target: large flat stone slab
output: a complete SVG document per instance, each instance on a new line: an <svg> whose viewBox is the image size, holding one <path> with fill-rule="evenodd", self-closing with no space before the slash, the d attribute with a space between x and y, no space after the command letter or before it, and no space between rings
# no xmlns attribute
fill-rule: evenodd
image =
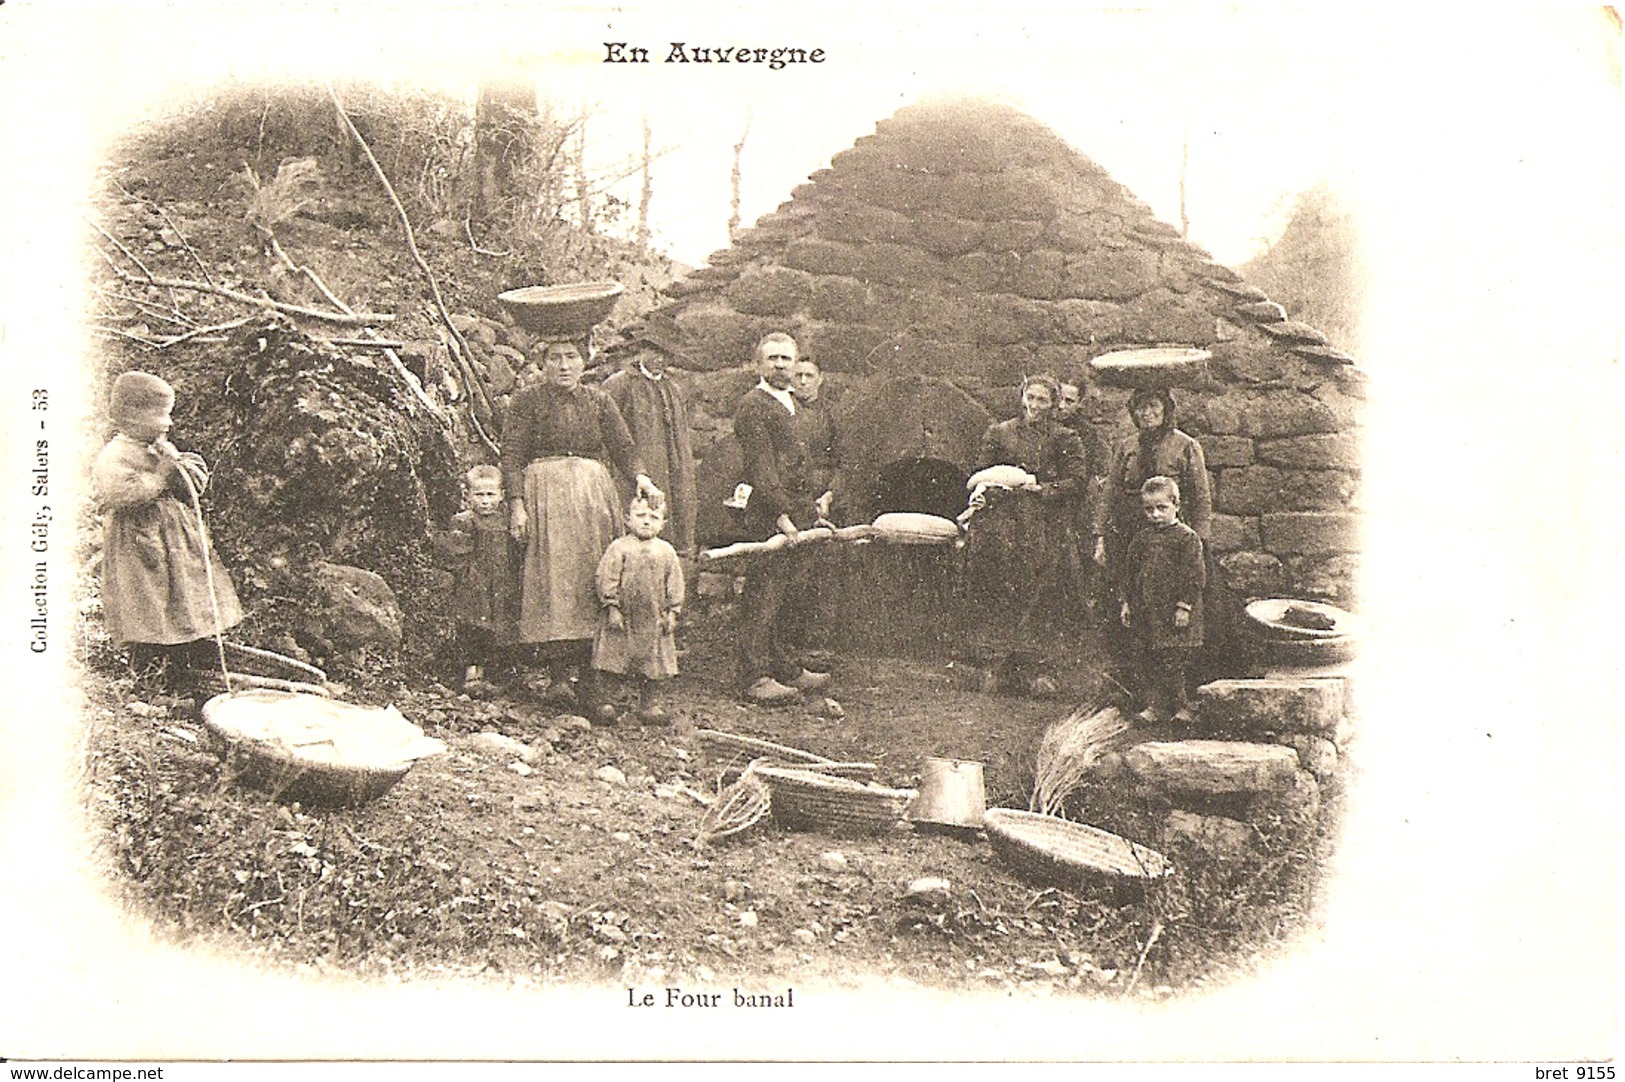
<svg viewBox="0 0 1625 1082"><path fill-rule="evenodd" d="M1251 733L1278 732L1328 733L1335 730L1343 714L1343 685L1342 680L1317 676L1218 680L1202 686L1198 691L1197 713L1205 726Z"/></svg>
<svg viewBox="0 0 1625 1082"><path fill-rule="evenodd" d="M1219 796L1237 794L1260 795L1284 793L1291 789L1300 767L1298 753L1293 748L1277 744L1264 744L1217 740L1191 740L1185 741L1140 743L1122 753L1127 769L1143 784L1169 795Z"/></svg>

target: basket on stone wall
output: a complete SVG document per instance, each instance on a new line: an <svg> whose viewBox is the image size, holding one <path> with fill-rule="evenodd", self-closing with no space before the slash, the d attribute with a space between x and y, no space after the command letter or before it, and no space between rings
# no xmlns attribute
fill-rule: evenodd
<svg viewBox="0 0 1625 1082"><path fill-rule="evenodd" d="M1135 389L1159 389L1187 384L1199 378L1212 354L1208 350L1185 347L1154 347L1110 352L1091 360L1091 367L1102 381L1111 385Z"/></svg>
<svg viewBox="0 0 1625 1082"><path fill-rule="evenodd" d="M761 739L709 729L698 729L696 733L696 742L701 753L726 782L733 780L754 760L767 760L767 765L809 768L825 774L862 780L872 779L878 769L875 764L863 762L840 762L797 748Z"/></svg>
<svg viewBox="0 0 1625 1082"><path fill-rule="evenodd" d="M908 805L916 796L916 790L891 788L805 769L759 766L753 773L768 784L771 794L771 813L775 821L794 829L816 830L839 834L880 834L894 829L903 818Z"/></svg>
<svg viewBox="0 0 1625 1082"><path fill-rule="evenodd" d="M1358 639L1350 634L1322 639L1258 639L1258 647L1265 666L1288 668L1316 668L1338 666L1354 660L1358 653Z"/></svg>
<svg viewBox="0 0 1625 1082"><path fill-rule="evenodd" d="M228 776L238 784L267 792L276 799L314 806L356 805L379 798L403 778L415 761L445 751L445 743L429 737L392 707L376 708L356 705L314 695L252 688L214 696L203 705L202 717L210 742L221 753Z"/></svg>
<svg viewBox="0 0 1625 1082"><path fill-rule="evenodd" d="M1262 638L1277 640L1326 640L1351 636L1359 632L1358 619L1353 613L1325 603L1287 598L1265 598L1248 603L1244 612L1252 624L1252 630Z"/></svg>
<svg viewBox="0 0 1625 1082"><path fill-rule="evenodd" d="M534 286L511 290L499 294L497 299L524 329L543 337L575 337L589 333L593 326L607 317L624 289L619 282L602 280L549 286Z"/></svg>
<svg viewBox="0 0 1625 1082"><path fill-rule="evenodd" d="M1019 873L1036 881L1066 885L1075 884L1082 878L1105 880L1116 886L1143 885L1170 874L1171 865L1161 853L1099 828L1051 816L1006 808L994 808L985 812L983 825L997 855Z"/></svg>

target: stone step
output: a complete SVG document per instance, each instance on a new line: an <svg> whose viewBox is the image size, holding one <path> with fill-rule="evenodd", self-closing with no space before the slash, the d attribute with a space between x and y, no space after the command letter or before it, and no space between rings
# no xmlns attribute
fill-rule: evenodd
<svg viewBox="0 0 1625 1082"><path fill-rule="evenodd" d="M1222 860L1239 858L1250 850L1254 832L1250 824L1224 816L1206 815L1175 808L1166 816L1164 824L1167 837L1174 841L1200 849Z"/></svg>
<svg viewBox="0 0 1625 1082"><path fill-rule="evenodd" d="M1299 732L1326 734L1334 732L1343 716L1343 683L1340 679L1316 676L1217 680L1198 688L1197 712L1204 726L1253 733L1278 732Z"/></svg>
<svg viewBox="0 0 1625 1082"><path fill-rule="evenodd" d="M1298 751L1290 746L1220 740L1187 740L1168 742L1149 742L1136 745L1123 752L1124 765L1139 782L1156 792L1172 797L1185 796L1211 797L1236 795L1253 796L1290 793L1301 769Z"/></svg>

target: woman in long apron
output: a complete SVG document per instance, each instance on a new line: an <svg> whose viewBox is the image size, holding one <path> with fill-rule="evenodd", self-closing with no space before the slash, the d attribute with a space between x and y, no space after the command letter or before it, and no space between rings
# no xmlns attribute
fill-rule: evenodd
<svg viewBox="0 0 1625 1082"><path fill-rule="evenodd" d="M592 642L600 618L594 578L601 555L622 529L623 515L611 468L621 473L638 492L656 491L641 469L628 428L612 400L602 390L580 383L586 360L573 340L547 342L539 351L543 380L514 396L503 428L502 468L510 505L510 533L524 548L520 587L519 642L533 644L552 674L551 696L562 705L575 697L589 714L597 707L598 692L590 662ZM567 672L574 666L581 682L579 695L568 691Z"/></svg>

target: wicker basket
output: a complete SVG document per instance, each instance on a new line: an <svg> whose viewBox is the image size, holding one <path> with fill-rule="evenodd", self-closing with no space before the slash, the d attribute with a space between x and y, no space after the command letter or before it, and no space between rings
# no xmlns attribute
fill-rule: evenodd
<svg viewBox="0 0 1625 1082"><path fill-rule="evenodd" d="M1347 637L1358 633L1359 621L1355 615L1332 605L1317 602L1280 598L1269 598L1250 602L1245 609L1245 614L1252 623L1251 630L1259 637L1272 640L1326 640ZM1294 609L1319 618L1331 626L1325 628L1303 626L1292 622Z"/></svg>
<svg viewBox="0 0 1625 1082"><path fill-rule="evenodd" d="M382 796L405 776L416 759L439 753L445 744L428 737L394 710L364 707L306 694L256 689L213 696L202 709L205 730L233 782L270 793L273 798L313 806L338 806L364 803Z"/></svg>
<svg viewBox="0 0 1625 1082"><path fill-rule="evenodd" d="M1102 829L1046 815L1006 808L997 808L986 811L983 824L998 856L1022 874L1036 880L1064 885L1077 883L1081 879L1105 879L1114 885L1143 884L1168 875L1172 867L1162 854Z"/></svg>
<svg viewBox="0 0 1625 1082"><path fill-rule="evenodd" d="M754 773L768 784L771 791L771 811L774 820L790 828L818 830L839 834L877 834L891 831L903 818L907 807L917 794L914 790L900 790L803 769L759 766Z"/></svg>
<svg viewBox="0 0 1625 1082"><path fill-rule="evenodd" d="M1089 363L1103 382L1116 386L1138 389L1159 389L1188 383L1200 375L1212 354L1207 350L1184 347L1159 347L1117 351L1100 356Z"/></svg>
<svg viewBox="0 0 1625 1082"><path fill-rule="evenodd" d="M624 288L618 282L605 280L550 286L535 286L506 291L498 295L498 300L524 329L538 335L551 337L584 335L609 315Z"/></svg>
<svg viewBox="0 0 1625 1082"><path fill-rule="evenodd" d="M877 770L876 764L859 762L840 762L796 748L761 739L709 729L699 729L695 733L700 752L722 775L725 782L734 780L750 762L760 759L768 760L770 765L795 767L801 766L827 774L864 780L872 779Z"/></svg>
<svg viewBox="0 0 1625 1082"><path fill-rule="evenodd" d="M1281 667L1313 667L1337 665L1352 661L1358 654L1358 640L1354 636L1347 635L1330 638L1318 639L1291 639L1255 638L1265 665Z"/></svg>

